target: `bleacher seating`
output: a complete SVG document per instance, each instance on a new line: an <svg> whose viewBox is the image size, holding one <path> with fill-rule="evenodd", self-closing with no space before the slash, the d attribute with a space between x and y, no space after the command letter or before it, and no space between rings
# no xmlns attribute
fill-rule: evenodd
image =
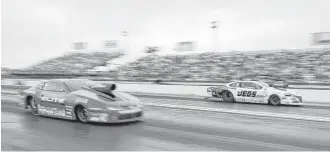
<svg viewBox="0 0 330 152"><path fill-rule="evenodd" d="M281 80L284 80L290 83L330 83L330 48L322 49L290 50L268 51L234 52L221 53L221 52L198 53L187 55L169 55L163 56L151 55L143 57L133 62L119 66L115 71L102 71L110 78L115 79L138 80L157 80L180 81L230 81L250 77L254 78L260 75L265 75L272 76ZM95 53L72 53L43 62L31 67L29 71L40 71L53 73L57 71L72 73L86 72L94 67L105 65L107 61L120 57L122 53L93 52Z"/></svg>
<svg viewBox="0 0 330 152"><path fill-rule="evenodd" d="M46 71L52 72L56 71L69 72L78 72L85 71L92 68L96 66L101 66L107 63L105 62L107 61L116 58L117 58L123 54L116 52L112 53L102 52L94 52L92 53L72 53L52 59L43 62L35 65L27 69L30 71L39 71L48 72Z"/></svg>
<svg viewBox="0 0 330 152"><path fill-rule="evenodd" d="M196 81L227 81L236 80L248 75L257 75L264 74L273 76L292 83L330 83L330 51L329 47L324 49L292 50L284 50L272 52L268 51L260 52L240 52L218 53L203 53L199 54L175 56L176 55L160 56L153 55L145 57L127 65L120 67L116 75L118 78L135 80L145 79L143 80L154 79L183 81L187 80Z"/></svg>

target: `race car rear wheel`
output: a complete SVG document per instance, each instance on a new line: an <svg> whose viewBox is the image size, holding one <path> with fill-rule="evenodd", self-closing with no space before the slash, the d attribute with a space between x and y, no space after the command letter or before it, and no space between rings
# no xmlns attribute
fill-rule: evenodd
<svg viewBox="0 0 330 152"><path fill-rule="evenodd" d="M269 99L269 104L274 105L272 106L276 106L280 105L281 101L280 97L277 95L271 95Z"/></svg>
<svg viewBox="0 0 330 152"><path fill-rule="evenodd" d="M87 114L86 109L82 106L77 106L75 110L75 113L78 120L79 121L83 123L86 123L87 121Z"/></svg>
<svg viewBox="0 0 330 152"><path fill-rule="evenodd" d="M222 97L225 102L235 102L235 100L233 94L229 91L225 90L227 91L223 91L222 93Z"/></svg>
<svg viewBox="0 0 330 152"><path fill-rule="evenodd" d="M38 115L38 107L36 103L34 98L30 96L30 97L27 98L27 100L28 100L32 115L33 114L34 115Z"/></svg>

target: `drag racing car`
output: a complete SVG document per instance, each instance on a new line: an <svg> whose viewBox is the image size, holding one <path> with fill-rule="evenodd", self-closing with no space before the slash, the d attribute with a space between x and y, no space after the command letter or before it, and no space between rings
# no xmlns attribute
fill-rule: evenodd
<svg viewBox="0 0 330 152"><path fill-rule="evenodd" d="M113 84L101 83L96 83L92 81L79 79L68 79L66 80L51 80L43 81L36 86L19 92L21 100L20 105L27 109L31 109L32 115L40 115L72 120L77 120L83 123L91 122L114 123L136 121L141 121L143 116L143 108L140 104L139 99L131 95L121 92L115 91L117 85Z"/></svg>
<svg viewBox="0 0 330 152"><path fill-rule="evenodd" d="M215 87L211 87L207 88L207 93L211 95L214 98L222 98L226 102L241 102L256 103L260 103L274 105L303 105L302 97L296 93L287 90L283 88L279 88L260 81L237 81ZM206 98L209 99L209 97Z"/></svg>

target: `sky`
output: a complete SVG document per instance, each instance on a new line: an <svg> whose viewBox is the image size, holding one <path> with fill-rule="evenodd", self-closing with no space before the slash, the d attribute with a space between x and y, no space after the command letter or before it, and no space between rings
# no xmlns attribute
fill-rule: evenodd
<svg viewBox="0 0 330 152"><path fill-rule="evenodd" d="M160 46L161 50L166 53L173 50L175 42L184 41L196 41L196 52L214 51L214 41L218 42L216 51L223 52L234 50L245 51L268 49L295 48L306 48L311 46L311 32L330 32L330 0L324 0L2 0L1 11L1 67L18 68L26 67L46 59L60 55L70 50L73 41L87 41L90 49L101 47L102 40L119 40L122 45L129 46L128 53L133 55L141 53L146 46ZM210 21L219 20L219 27L217 31L210 29ZM127 30L130 34L125 40L120 35L120 31Z"/></svg>

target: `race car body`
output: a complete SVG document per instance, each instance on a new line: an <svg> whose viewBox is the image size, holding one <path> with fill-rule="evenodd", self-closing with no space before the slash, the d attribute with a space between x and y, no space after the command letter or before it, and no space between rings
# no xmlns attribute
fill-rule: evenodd
<svg viewBox="0 0 330 152"><path fill-rule="evenodd" d="M211 95L212 97L217 98L221 98L227 102L238 102L259 103L275 105L303 105L302 97L296 93L287 90L283 88L279 88L273 87L266 83L259 81L236 81L238 82L233 82L223 85L216 87L211 87L207 88L207 93Z"/></svg>
<svg viewBox="0 0 330 152"><path fill-rule="evenodd" d="M21 100L20 104L26 109L30 108L33 115L41 115L72 120L77 120L84 123L89 122L116 123L121 122L138 121L142 120L143 114L143 110L141 105L139 99L131 95L121 92L115 91L117 85L113 84L105 84L97 83L87 80L72 79L70 80L50 80L42 82L35 87L32 87L19 93Z"/></svg>

